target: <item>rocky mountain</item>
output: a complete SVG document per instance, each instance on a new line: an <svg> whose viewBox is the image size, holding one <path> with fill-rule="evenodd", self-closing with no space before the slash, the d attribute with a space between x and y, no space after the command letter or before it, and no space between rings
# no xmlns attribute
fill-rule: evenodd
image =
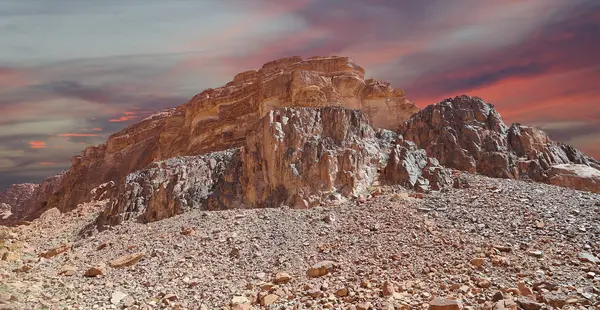
<svg viewBox="0 0 600 310"><path fill-rule="evenodd" d="M549 183L597 192L600 192L597 175L600 163L569 145L554 142L541 130L516 123L507 128L497 111L489 104L478 98L460 96L445 100L438 104L429 106L414 115L399 130L407 140L414 141L417 146L425 149L428 155L439 160L442 165L460 170L494 177L518 179L529 179L539 182Z"/></svg>
<svg viewBox="0 0 600 310"><path fill-rule="evenodd" d="M551 141L546 134L537 129L516 124L507 127L493 106L478 98L463 96L448 99L420 111L406 99L404 92L391 88L389 84L364 77L364 70L347 57L316 57L305 59L290 57L267 63L259 70L242 72L222 88L205 90L180 107L162 111L109 137L107 143L85 149L82 155L73 158L71 169L44 182L30 196L6 203L14 211L2 223L12 224L37 218L46 210L56 208L61 212L68 212L81 203L99 199L111 199L110 207L98 221L98 226L120 223L124 219L135 218L145 221L154 221L180 213L191 208L222 209L245 207L269 207L286 205L301 208L334 203L362 194L372 184L380 180L422 190L439 190L455 181L450 178L448 168L502 178L525 179L596 192L600 191L598 176L599 163L570 146Z"/></svg>
<svg viewBox="0 0 600 310"><path fill-rule="evenodd" d="M364 78L364 70L345 57L288 58L265 64L260 70L241 73L222 88L205 90L180 107L159 112L111 136L105 144L85 149L68 170L37 184L16 185L0 195L5 217L0 223L17 227L0 227L0 309L232 309L439 309L590 309L600 306L599 254L600 163L568 145L552 141L543 131L518 124L506 126L493 106L476 97L462 96L446 99L420 111L406 99L405 93L382 82Z"/></svg>
<svg viewBox="0 0 600 310"><path fill-rule="evenodd" d="M71 167L64 176L57 190L33 207L28 209L32 211L22 217L26 219L36 218L45 210L55 207L64 212L74 209L79 203L89 200L92 189L107 182L117 181L130 173L146 167L150 163L178 156L192 156L239 147L244 143L247 131L272 109L279 107L306 107L339 106L363 111L371 123L380 128L396 129L418 109L408 101L403 91L391 88L389 83L364 78L364 70L347 57L314 57L303 60L299 57L290 57L266 63L261 69L240 73L230 82L221 88L205 90L181 106L158 113L111 136L105 144L85 149L82 155L73 158Z"/></svg>

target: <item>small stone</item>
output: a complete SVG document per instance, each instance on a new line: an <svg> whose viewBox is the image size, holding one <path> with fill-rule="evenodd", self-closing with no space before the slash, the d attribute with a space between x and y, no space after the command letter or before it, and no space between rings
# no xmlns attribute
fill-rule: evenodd
<svg viewBox="0 0 600 310"><path fill-rule="evenodd" d="M534 250L536 251L529 251L528 253L529 255L537 258L541 258L543 256L543 252L538 250Z"/></svg>
<svg viewBox="0 0 600 310"><path fill-rule="evenodd" d="M68 265L67 266L63 266L63 267L58 273L58 275L71 276L73 276L77 271L78 270L77 267Z"/></svg>
<svg viewBox="0 0 600 310"><path fill-rule="evenodd" d="M484 279L480 281L477 284L478 287L483 288L487 288L491 287L491 281L487 280L488 279Z"/></svg>
<svg viewBox="0 0 600 310"><path fill-rule="evenodd" d="M114 305L118 305L121 301L121 300L127 296L128 295L120 291L114 291L111 296L111 303Z"/></svg>
<svg viewBox="0 0 600 310"><path fill-rule="evenodd" d="M335 216L333 214L329 214L325 216L324 216L322 220L326 223L329 224L333 223L335 220Z"/></svg>
<svg viewBox="0 0 600 310"><path fill-rule="evenodd" d="M2 256L2 260L7 261L15 261L19 260L20 257L18 253L12 252L5 252Z"/></svg>
<svg viewBox="0 0 600 310"><path fill-rule="evenodd" d="M345 288L341 288L336 291L335 295L339 297L343 297L348 296L348 289L344 287Z"/></svg>
<svg viewBox="0 0 600 310"><path fill-rule="evenodd" d="M66 252L70 250L72 246L71 244L63 244L63 245L56 247L44 252L40 253L39 256L47 259L58 255Z"/></svg>
<svg viewBox="0 0 600 310"><path fill-rule="evenodd" d="M178 300L178 296L174 294L166 294L162 299L162 301L164 304L168 304L170 301L174 301Z"/></svg>
<svg viewBox="0 0 600 310"><path fill-rule="evenodd" d="M92 267L87 270L84 275L87 277L95 277L106 274L105 273L105 270L103 265L99 265Z"/></svg>
<svg viewBox="0 0 600 310"><path fill-rule="evenodd" d="M533 300L527 297L522 296L517 298L517 303L522 309L527 310L541 310L544 305Z"/></svg>
<svg viewBox="0 0 600 310"><path fill-rule="evenodd" d="M471 259L471 264L476 267L478 268L482 267L485 263L485 258L478 257Z"/></svg>
<svg viewBox="0 0 600 310"><path fill-rule="evenodd" d="M101 243L97 248L96 250L98 251L103 249L107 247L109 245L106 243Z"/></svg>
<svg viewBox="0 0 600 310"><path fill-rule="evenodd" d="M492 265L497 266L507 266L508 264L508 260L506 257L498 255L492 255L491 257Z"/></svg>
<svg viewBox="0 0 600 310"><path fill-rule="evenodd" d="M321 290L315 289L310 289L307 293L310 297L315 298L319 298L323 296L323 292Z"/></svg>
<svg viewBox="0 0 600 310"><path fill-rule="evenodd" d="M133 306L135 302L134 298L128 295L128 297L127 295L123 301L123 305L126 307L130 307Z"/></svg>
<svg viewBox="0 0 600 310"><path fill-rule="evenodd" d="M509 246L499 245L493 245L493 247L497 250L501 252L511 252L512 250L513 249Z"/></svg>
<svg viewBox="0 0 600 310"><path fill-rule="evenodd" d="M276 274L273 280L274 283L277 284L284 284L289 282L292 278L288 273L284 272L280 272Z"/></svg>
<svg viewBox="0 0 600 310"><path fill-rule="evenodd" d="M559 293L553 293L549 292L543 295L544 302L555 308L562 308L566 305L567 301L567 299L566 295Z"/></svg>
<svg viewBox="0 0 600 310"><path fill-rule="evenodd" d="M19 272L23 273L28 272L33 269L33 267L29 265L24 265L19 268L12 270L15 272L19 273Z"/></svg>
<svg viewBox="0 0 600 310"><path fill-rule="evenodd" d="M182 235L192 235L196 232L195 231L193 228L189 227L182 227L180 233Z"/></svg>
<svg viewBox="0 0 600 310"><path fill-rule="evenodd" d="M500 301L504 299L504 294L500 291L499 291L495 293L492 298L492 302L495 302Z"/></svg>
<svg viewBox="0 0 600 310"><path fill-rule="evenodd" d="M269 294L262 298L261 303L263 306L267 306L273 304L278 298L279 300L279 296L274 294Z"/></svg>
<svg viewBox="0 0 600 310"><path fill-rule="evenodd" d="M356 305L356 309L359 310L369 310L371 308L371 304L367 302L365 303L360 303Z"/></svg>
<svg viewBox="0 0 600 310"><path fill-rule="evenodd" d="M432 310L458 310L462 309L462 304L458 301L449 299L437 298L436 298L429 303L429 309Z"/></svg>
<svg viewBox="0 0 600 310"><path fill-rule="evenodd" d="M308 277L318 277L323 276L329 273L334 269L335 265L334 261L329 261L325 260L318 263L312 266L307 272Z"/></svg>
<svg viewBox="0 0 600 310"><path fill-rule="evenodd" d="M531 289L523 282L520 282L516 285L518 286L519 294L519 295L524 296L533 296L533 293Z"/></svg>
<svg viewBox="0 0 600 310"><path fill-rule="evenodd" d="M596 273L592 272L587 272L586 275L586 277L590 279L594 279L596 275Z"/></svg>
<svg viewBox="0 0 600 310"><path fill-rule="evenodd" d="M546 227L544 226L546 226L544 222L540 220L539 220L535 222L535 227L539 229L542 229Z"/></svg>
<svg viewBox="0 0 600 310"><path fill-rule="evenodd" d="M385 281L383 285L382 291L384 296L389 296L393 295L394 292L396 292L395 286L390 282L389 281Z"/></svg>
<svg viewBox="0 0 600 310"><path fill-rule="evenodd" d="M246 304L250 304L250 302L247 297L243 296L234 296L231 301L231 305L234 306L232 305Z"/></svg>
<svg viewBox="0 0 600 310"><path fill-rule="evenodd" d="M600 264L600 259L588 252L580 252L578 256L579 260L583 262L588 262L596 264Z"/></svg>
<svg viewBox="0 0 600 310"><path fill-rule="evenodd" d="M131 266L136 264L139 260L145 256L145 254L146 253L140 252L132 254L123 256L122 256L113 260L109 262L109 265L114 268L121 268Z"/></svg>

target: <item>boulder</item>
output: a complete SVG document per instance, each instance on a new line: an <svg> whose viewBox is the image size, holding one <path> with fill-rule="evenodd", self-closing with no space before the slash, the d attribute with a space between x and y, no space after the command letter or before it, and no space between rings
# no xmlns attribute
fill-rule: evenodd
<svg viewBox="0 0 600 310"><path fill-rule="evenodd" d="M551 167L549 173L549 183L555 185L574 188L591 192L600 193L600 170L591 167L586 165L578 164L559 164Z"/></svg>

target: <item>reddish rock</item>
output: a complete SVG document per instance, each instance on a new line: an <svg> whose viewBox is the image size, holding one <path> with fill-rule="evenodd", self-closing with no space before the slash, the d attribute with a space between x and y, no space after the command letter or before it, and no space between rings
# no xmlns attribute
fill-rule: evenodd
<svg viewBox="0 0 600 310"><path fill-rule="evenodd" d="M402 126L401 131L405 139L415 142L417 147L425 149L427 156L438 159L441 165L460 170L480 173L488 176L518 179L525 177L537 181L591 191L600 190L597 184L597 172L600 167L600 163L571 146L551 141L545 133L537 129L517 124L507 127L494 107L479 98L464 95L444 100L438 104L429 106L414 115ZM582 165L567 172L565 164L573 164Z"/></svg>
<svg viewBox="0 0 600 310"><path fill-rule="evenodd" d="M101 275L105 275L105 268L103 264L100 264L87 269L86 272L83 274L87 277L96 277Z"/></svg>
<svg viewBox="0 0 600 310"><path fill-rule="evenodd" d="M439 298L437 298L432 300L429 304L429 309L432 310L458 310L463 308L461 303L459 301L447 299Z"/></svg>
<svg viewBox="0 0 600 310"><path fill-rule="evenodd" d="M72 246L71 244L64 244L57 247L48 250L39 254L40 257L47 258L51 258L58 255L66 252L70 250Z"/></svg>
<svg viewBox="0 0 600 310"><path fill-rule="evenodd" d="M317 277L323 276L331 272L335 267L336 266L334 262L330 261L322 261L320 262L315 264L307 271L307 275L312 278Z"/></svg>
<svg viewBox="0 0 600 310"><path fill-rule="evenodd" d="M118 258L114 259L109 262L109 265L114 268L121 268L131 266L137 264L138 261L146 255L142 252L138 252L133 254L122 256Z"/></svg>

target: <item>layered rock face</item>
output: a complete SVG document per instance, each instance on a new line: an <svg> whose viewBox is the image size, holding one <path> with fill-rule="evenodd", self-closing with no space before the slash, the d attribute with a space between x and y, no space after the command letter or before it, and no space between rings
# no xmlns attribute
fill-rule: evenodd
<svg viewBox="0 0 600 310"><path fill-rule="evenodd" d="M0 218L5 218L11 215L11 214L20 212L23 206L24 202L28 201L34 194L39 185L30 183L26 183L22 184L17 184L13 185L3 192L0 193Z"/></svg>
<svg viewBox="0 0 600 310"><path fill-rule="evenodd" d="M108 206L94 224L100 229L131 219L143 222L156 221L195 208L214 210L289 206L293 208L308 208L321 205L339 204L348 198L368 194L367 188L377 180L386 164L385 175L388 182L422 190L439 189L451 183L451 176L435 160L427 157L424 150L417 149L413 143L406 141L392 131L374 129L365 114L359 111L336 107L317 108L281 108L269 111L247 135L247 139L241 149L215 152L200 156L175 158L154 163L140 171L132 173L118 182L103 184L92 191L97 200L109 199ZM401 148L419 156L406 156L397 153ZM409 167L410 172L404 173L401 167Z"/></svg>
<svg viewBox="0 0 600 310"><path fill-rule="evenodd" d="M238 151L230 150L200 156L178 157L153 163L144 169L130 174L116 183L112 181L91 190L95 200L101 200L108 199L107 206L103 213L98 217L97 224L101 227L107 225L115 225L129 219L135 219L141 222L150 222L159 220L179 214L194 208L200 208L211 193L215 183L221 179L224 172Z"/></svg>
<svg viewBox="0 0 600 310"><path fill-rule="evenodd" d="M480 99L467 96L460 96L427 107L410 118L402 127L401 131L406 139L414 141L418 147L425 149L428 155L438 159L442 165L460 170L480 173L492 177L513 178L517 179L526 178L541 182L550 183L553 166L567 164L583 165L595 170L600 168L600 164L571 146L551 141L545 133L535 128L514 124L510 128L505 125L493 106ZM558 178L554 178L553 184L573 187L576 183L559 184ZM574 188L587 189L583 185Z"/></svg>
<svg viewBox="0 0 600 310"><path fill-rule="evenodd" d="M214 196L210 199L209 209L225 209L242 205L246 207L272 207L284 205L300 208L307 208L322 204L326 201L335 200L361 193L376 177L378 167L385 157L384 145L377 139L375 130L370 126L366 115L359 111L332 107L316 109L298 109L284 108L270 111L249 134L236 165L232 167L228 177L218 185Z"/></svg>
<svg viewBox="0 0 600 310"><path fill-rule="evenodd" d="M409 141L401 141L394 146L389 156L384 172L384 180L393 184L398 184L408 188L413 188L420 191L439 190L452 184L453 180L449 170L440 165L437 159L428 157L425 150L417 148L413 142Z"/></svg>
<svg viewBox="0 0 600 310"><path fill-rule="evenodd" d="M105 144L85 149L82 155L72 159L72 167L65 175L59 188L53 195L41 199L44 203L29 207L38 210L30 214L41 214L44 210L55 207L63 212L71 210L78 204L91 198L91 190L103 183L118 180L130 173L142 169L152 162L179 156L195 156L242 146L246 137L246 132L256 124L260 118L274 108L283 107L306 107L339 106L362 110L371 123L376 127L395 129L419 109L407 100L404 91L394 89L387 83L364 78L364 70L347 57L314 57L303 60L299 57L290 57L267 63L261 69L241 73L223 87L215 89L207 89L176 109L170 109L154 115L111 136Z"/></svg>
<svg viewBox="0 0 600 310"><path fill-rule="evenodd" d="M6 191L0 194L2 197L13 197L4 200L4 204L10 207L10 215L7 211L4 217L0 216L3 221L0 224L9 224L13 225L25 219L34 219L40 216L44 212L41 210L46 210L47 200L52 194L56 192L61 183L64 173L64 171L54 176L47 178L40 184L20 184L14 185Z"/></svg>
<svg viewBox="0 0 600 310"><path fill-rule="evenodd" d="M591 167L586 165L576 164L561 164L551 167L549 174L549 183L555 185L580 189L597 193L600 193L600 170Z"/></svg>

